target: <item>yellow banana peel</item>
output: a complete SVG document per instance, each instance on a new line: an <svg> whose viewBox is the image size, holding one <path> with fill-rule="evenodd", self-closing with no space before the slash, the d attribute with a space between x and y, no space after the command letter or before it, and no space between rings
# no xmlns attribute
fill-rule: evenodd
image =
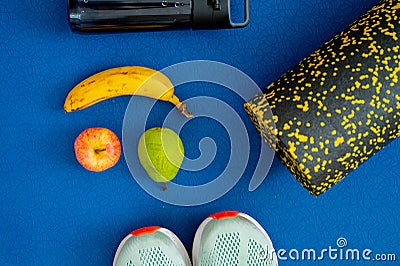
<svg viewBox="0 0 400 266"><path fill-rule="evenodd" d="M69 93L66 98L63 109L67 112L71 112L84 109L97 103L104 100L119 96L130 95L139 95L173 103L184 116L188 117L192 117L191 113L187 111L186 104L181 101L174 93L174 87L169 78L159 71L150 68L139 66L122 66L124 67L111 68L93 75L84 80L75 86Z"/></svg>

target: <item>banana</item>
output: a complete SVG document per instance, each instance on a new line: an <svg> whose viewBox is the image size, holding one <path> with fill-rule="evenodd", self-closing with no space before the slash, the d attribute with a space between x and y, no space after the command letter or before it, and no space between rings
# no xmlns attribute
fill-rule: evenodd
<svg viewBox="0 0 400 266"><path fill-rule="evenodd" d="M122 66L124 67L113 68L100 72L89 77L78 84L70 91L66 98L64 105L64 111L69 112L84 109L101 101L118 96L131 95L136 95L150 97L159 100L167 101L173 103L184 116L188 117L192 117L191 113L187 111L186 104L182 102L174 93L174 87L169 78L160 72L146 67L138 66Z"/></svg>

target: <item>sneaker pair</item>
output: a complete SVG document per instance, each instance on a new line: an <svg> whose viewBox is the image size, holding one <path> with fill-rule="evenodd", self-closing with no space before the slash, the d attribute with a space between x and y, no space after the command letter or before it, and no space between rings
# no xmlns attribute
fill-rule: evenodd
<svg viewBox="0 0 400 266"><path fill-rule="evenodd" d="M261 266L278 265L278 261L271 241L267 233L255 219L244 213L233 211L227 211L214 214L205 219L200 225L195 234L192 252L193 266L217 266L222 265L226 266L259 265ZM139 229L131 233L123 239L118 248L115 255L113 266L156 266L160 265L171 266L188 266L192 265L188 254L184 246L177 236L168 229L156 226L152 226Z"/></svg>

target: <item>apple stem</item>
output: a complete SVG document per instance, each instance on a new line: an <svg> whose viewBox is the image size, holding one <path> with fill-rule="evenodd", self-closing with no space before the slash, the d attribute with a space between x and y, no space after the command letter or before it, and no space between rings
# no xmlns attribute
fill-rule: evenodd
<svg viewBox="0 0 400 266"><path fill-rule="evenodd" d="M102 152L107 150L104 148L102 149L95 149L95 153L97 153L97 154L101 152Z"/></svg>

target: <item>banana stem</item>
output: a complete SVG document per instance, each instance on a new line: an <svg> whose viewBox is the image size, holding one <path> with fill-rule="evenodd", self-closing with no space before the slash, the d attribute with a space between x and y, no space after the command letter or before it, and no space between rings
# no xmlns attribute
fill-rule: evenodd
<svg viewBox="0 0 400 266"><path fill-rule="evenodd" d="M179 98L175 95L173 95L171 99L169 101L173 103L178 109L178 111L188 118L194 117L193 116L193 114L187 110L187 106L186 103L181 102Z"/></svg>
<svg viewBox="0 0 400 266"><path fill-rule="evenodd" d="M178 108L178 111L184 115L188 118L194 117L193 116L193 114L187 110L187 106L186 103L181 103Z"/></svg>

